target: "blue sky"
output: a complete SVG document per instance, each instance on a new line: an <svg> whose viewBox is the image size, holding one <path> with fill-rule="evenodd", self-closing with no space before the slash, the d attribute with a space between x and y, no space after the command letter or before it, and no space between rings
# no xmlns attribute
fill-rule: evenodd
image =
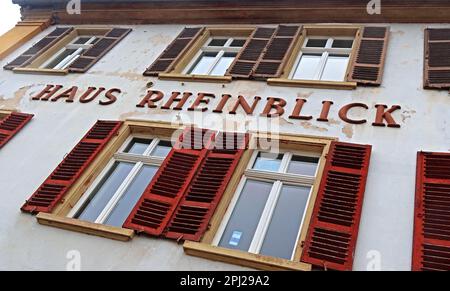
<svg viewBox="0 0 450 291"><path fill-rule="evenodd" d="M0 3L0 35L4 33L14 26L20 18L20 8L18 5L12 4L12 0L1 0Z"/></svg>

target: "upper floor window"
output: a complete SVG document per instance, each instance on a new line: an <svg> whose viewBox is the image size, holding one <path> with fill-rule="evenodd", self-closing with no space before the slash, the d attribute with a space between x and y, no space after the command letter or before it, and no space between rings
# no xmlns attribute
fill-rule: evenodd
<svg viewBox="0 0 450 291"><path fill-rule="evenodd" d="M210 39L199 51L191 64L187 66L186 71L187 74L200 75L224 76L227 70L234 60L240 50L245 43L245 39L235 38L224 38L216 37Z"/></svg>
<svg viewBox="0 0 450 291"><path fill-rule="evenodd" d="M304 42L293 70L290 76L291 79L310 80L337 81L343 81L345 80L353 44L353 38L347 37L330 37L310 36Z"/></svg>

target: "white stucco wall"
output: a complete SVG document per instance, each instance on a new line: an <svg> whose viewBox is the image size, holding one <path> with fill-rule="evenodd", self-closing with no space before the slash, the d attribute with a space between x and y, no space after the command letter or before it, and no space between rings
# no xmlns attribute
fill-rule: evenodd
<svg viewBox="0 0 450 291"><path fill-rule="evenodd" d="M125 243L39 225L34 217L20 212L20 207L97 119L123 119L131 117L153 120L171 121L177 112L169 110L135 108L145 94L147 81L155 82L152 88L169 94L173 91L207 92L216 94L231 93L235 99L239 93L252 100L255 95L263 97L255 112L260 112L265 104L264 99L269 96L281 97L288 101L285 117L281 121L281 132L336 137L343 141L372 144L373 148L354 263L354 270L365 270L368 263L367 255L372 249L381 253L381 265L383 270L409 270L411 262L416 159L416 152L420 150L439 151L450 151L450 97L446 91L422 90L423 32L424 24L392 24L385 70L381 88L360 87L355 90L333 90L302 88L272 87L263 82L251 81L235 81L222 87L222 84L164 81L151 77L143 77L142 73L182 29L180 25L146 25L133 27L133 32L85 74L72 74L64 76L26 75L0 69L0 109L15 109L36 115L32 121L0 151L0 269L47 269L64 270L67 262L66 252L73 249L81 251L82 269L209 270L236 270L240 267L184 255L182 246L170 241L136 236L131 242ZM46 84L60 84L66 87L77 86L82 90L90 86L119 87L123 92L116 103L102 107L96 102L85 104L77 103L32 101L30 97L41 90ZM287 118L299 96L308 99L303 112L318 117L322 100L334 100L330 113L330 123L295 121ZM340 107L351 102L361 102L370 106L368 123L361 125L349 125L339 119L337 113ZM395 120L401 124L401 129L372 127L376 103L401 105L402 109L394 113ZM1 67L49 32L50 28L28 42L0 64ZM366 112L354 110L354 117L365 116ZM209 104L211 109L218 103L218 99ZM209 113L215 118L222 119L222 115ZM185 110L179 114L193 116ZM241 125L244 118L235 117Z"/></svg>

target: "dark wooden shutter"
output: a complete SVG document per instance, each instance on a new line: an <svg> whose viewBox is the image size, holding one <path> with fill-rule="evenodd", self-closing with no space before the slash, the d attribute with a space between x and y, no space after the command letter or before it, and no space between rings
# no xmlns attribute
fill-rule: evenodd
<svg viewBox="0 0 450 291"><path fill-rule="evenodd" d="M192 182L170 220L164 236L168 238L199 241L209 226L209 222L217 206L221 199L245 149L248 143L248 134L226 133L220 132L215 142L215 147L207 152L206 157L201 165Z"/></svg>
<svg viewBox="0 0 450 291"><path fill-rule="evenodd" d="M368 85L381 85L383 71L387 50L388 39L389 31L389 27L364 27L360 41L357 47L358 49L354 60L351 67L348 80L356 82L359 84Z"/></svg>
<svg viewBox="0 0 450 291"><path fill-rule="evenodd" d="M301 26L290 26L280 25L271 39L266 49L259 62L257 64L253 76L256 79L260 78L264 79L271 78L276 78L281 76L283 72L284 66L291 53L295 43L301 33Z"/></svg>
<svg viewBox="0 0 450 291"><path fill-rule="evenodd" d="M51 212L57 203L61 201L66 193L111 139L117 132L122 124L122 122L116 121L97 121L96 123L75 147L63 160L50 175L45 181L27 201L20 209L25 212L35 213L42 212Z"/></svg>
<svg viewBox="0 0 450 291"><path fill-rule="evenodd" d="M208 147L214 135L214 132L193 128L187 128L182 134L179 141L175 145L164 161L122 227L133 229L139 232L157 236L162 234L185 192L206 155ZM205 141L206 145L202 142Z"/></svg>
<svg viewBox="0 0 450 291"><path fill-rule="evenodd" d="M257 27L253 32L246 42L244 46L228 69L226 75L232 76L234 78L238 78L247 79L251 77L255 69L256 65L261 58L264 51L271 39L276 30L275 28L271 28Z"/></svg>
<svg viewBox="0 0 450 291"><path fill-rule="evenodd" d="M127 35L131 32L131 29L125 28L113 28L106 33L89 49L85 51L82 55L71 64L68 68L70 72L83 73L87 71L106 54L115 46Z"/></svg>
<svg viewBox="0 0 450 291"><path fill-rule="evenodd" d="M442 89L450 89L450 29L446 29L425 29L425 43L424 66L424 88L431 89L431 88Z"/></svg>
<svg viewBox="0 0 450 291"><path fill-rule="evenodd" d="M40 55L67 35L72 31L73 31L73 27L66 27L62 28L57 28L45 37L43 38L22 54L18 57L4 66L4 69L11 70L17 67L21 67L25 66L29 64Z"/></svg>
<svg viewBox="0 0 450 291"><path fill-rule="evenodd" d="M144 73L145 76L158 76L159 73L168 72L170 71L176 62L186 51L200 36L204 31L204 27L198 27L194 28L184 28L183 30L177 37L163 52Z"/></svg>
<svg viewBox="0 0 450 291"><path fill-rule="evenodd" d="M413 246L412 269L415 271L450 271L450 153L441 153L419 152L417 156L416 190L415 203L414 226Z"/></svg>
<svg viewBox="0 0 450 291"><path fill-rule="evenodd" d="M13 112L4 118L0 120L0 149L15 135L32 119L34 115L30 114Z"/></svg>
<svg viewBox="0 0 450 291"><path fill-rule="evenodd" d="M326 164L314 207L313 213L304 245L301 261L317 266L335 270L351 270L352 266L360 219L371 152L371 146L337 142L332 142L327 158Z"/></svg>

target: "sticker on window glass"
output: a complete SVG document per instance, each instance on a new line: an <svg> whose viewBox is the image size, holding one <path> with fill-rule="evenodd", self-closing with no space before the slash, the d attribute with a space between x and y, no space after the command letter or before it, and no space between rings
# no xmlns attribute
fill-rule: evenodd
<svg viewBox="0 0 450 291"><path fill-rule="evenodd" d="M238 231L233 231L231 238L229 242L229 245L234 246L238 246L240 240L242 235L242 232Z"/></svg>

